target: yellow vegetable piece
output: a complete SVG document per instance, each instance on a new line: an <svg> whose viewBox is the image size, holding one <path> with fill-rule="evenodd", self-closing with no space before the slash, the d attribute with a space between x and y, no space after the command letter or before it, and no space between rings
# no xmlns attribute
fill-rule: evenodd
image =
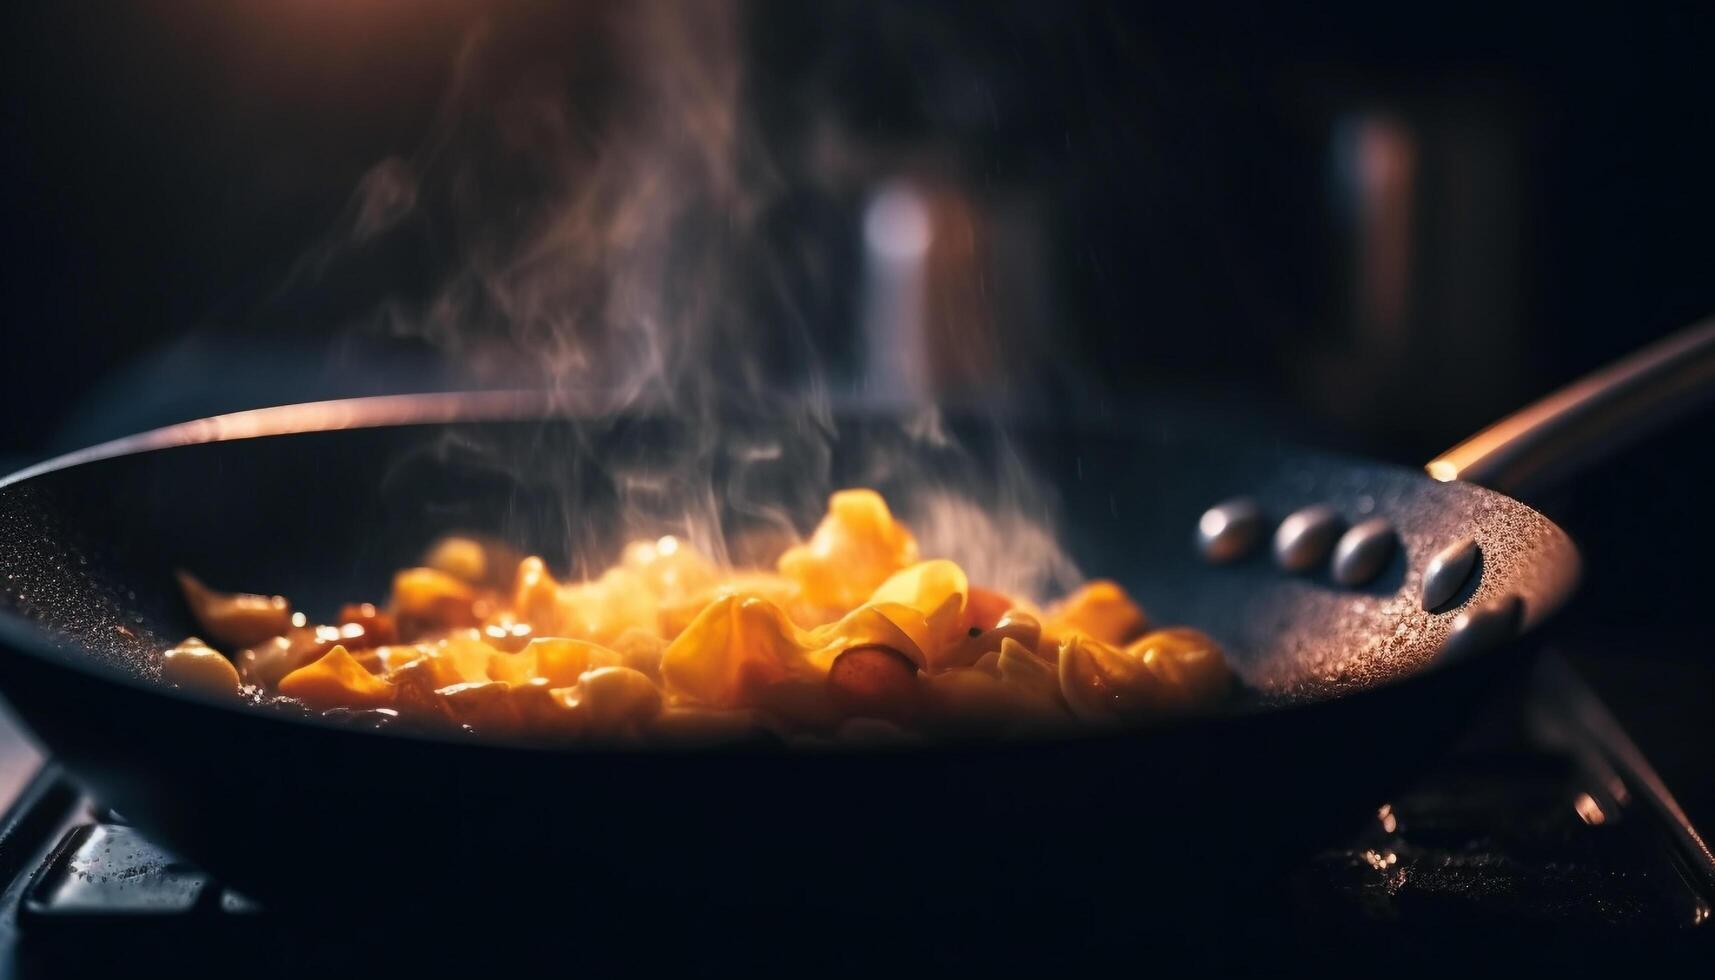
<svg viewBox="0 0 1715 980"><path fill-rule="evenodd" d="M1011 609L1002 615L993 628L985 630L974 637L967 636L943 648L932 665L936 669L948 669L972 665L987 654L999 652L1007 640L1012 640L1031 652L1038 650L1042 639L1042 627L1035 615L1021 609ZM1038 654L1037 659L1047 665Z"/></svg>
<svg viewBox="0 0 1715 980"><path fill-rule="evenodd" d="M282 695L297 699L314 710L325 710L336 707L370 708L391 706L395 698L394 684L371 673L350 655L342 645L336 645L321 658L286 675L280 682L278 690Z"/></svg>
<svg viewBox="0 0 1715 980"><path fill-rule="evenodd" d="M396 644L375 648L375 653L384 674L390 676L405 665L421 657L431 649L427 644Z"/></svg>
<svg viewBox="0 0 1715 980"><path fill-rule="evenodd" d="M569 689L555 689L545 678L536 678L526 684L510 688L510 698L524 730L533 736L542 736L561 739L572 738L582 734L586 726L586 719L568 699Z"/></svg>
<svg viewBox="0 0 1715 980"><path fill-rule="evenodd" d="M644 576L627 568L611 568L595 581L562 587L560 601L561 620L568 626L565 634L607 644L631 628L657 629L661 602L650 589Z"/></svg>
<svg viewBox="0 0 1715 980"><path fill-rule="evenodd" d="M927 662L921 646L932 640L932 630L925 618L913 608L896 603L862 606L836 622L809 631L798 628L778 606L756 596L731 596L711 604L667 648L661 657L661 675L671 693L704 705L723 707L746 705L763 707L760 691L793 680L820 681L840 653L854 646L880 645L896 650L921 667ZM777 692L771 696L797 704L803 697Z"/></svg>
<svg viewBox="0 0 1715 980"><path fill-rule="evenodd" d="M400 665L390 672L388 679L402 692L408 687L415 687L427 693L454 684L468 682L451 661L435 653L430 647L415 658Z"/></svg>
<svg viewBox="0 0 1715 980"><path fill-rule="evenodd" d="M279 598L221 595L186 577L186 592L201 614L256 639L231 662L193 640L165 654L162 670L173 683L226 694L254 682L319 710L392 708L410 719L502 737L650 736L672 741L739 737L760 725L817 745L889 743L938 730L961 735L1003 735L1054 728L1076 717L1101 722L1181 712L1216 700L1232 686L1233 674L1209 637L1188 628L1143 634L1147 617L1117 584L1088 582L1042 617L1025 601L972 585L960 565L941 559L918 561L916 541L872 490L847 490L831 496L827 514L809 538L780 556L776 571L724 569L677 537L631 542L616 564L594 579L561 584L538 557L522 558L502 544L457 537L439 541L423 567L403 570L394 578L393 609L407 642L349 652L340 628L306 628Z"/></svg>
<svg viewBox="0 0 1715 980"><path fill-rule="evenodd" d="M1063 600L1050 608L1043 624L1043 632L1056 640L1076 632L1113 645L1124 644L1137 637L1147 626L1147 616L1120 586L1110 580L1093 580L1081 586Z"/></svg>
<svg viewBox="0 0 1715 980"><path fill-rule="evenodd" d="M162 677L173 686L215 696L233 696L240 693L240 678L236 667L224 656L194 637L164 652L162 659Z"/></svg>
<svg viewBox="0 0 1715 980"><path fill-rule="evenodd" d="M394 576L391 607L404 625L447 628L475 625L478 619L475 608L479 595L472 586L449 574L432 568L420 567L402 570Z"/></svg>
<svg viewBox="0 0 1715 980"><path fill-rule="evenodd" d="M575 688L565 693L566 703L584 716L585 724L593 731L599 733L617 733L648 721L661 712L664 702L659 688L644 674L626 667L603 667L586 673Z"/></svg>
<svg viewBox="0 0 1715 980"><path fill-rule="evenodd" d="M971 588L962 568L950 560L938 559L915 564L892 575L874 591L867 601L872 605L902 605L917 611L924 619L925 635L917 639L926 656L934 659L942 650L964 639L961 632L966 600Z"/></svg>
<svg viewBox="0 0 1715 980"><path fill-rule="evenodd" d="M429 648L438 659L452 668L460 683L479 683L491 680L490 667L492 657L500 652L486 642L479 630L467 629L453 632Z"/></svg>
<svg viewBox="0 0 1715 980"><path fill-rule="evenodd" d="M563 585L557 584L540 559L532 556L520 563L512 597L513 615L532 626L536 634L580 639L606 644L629 629L639 628L654 632L658 627L661 605L645 573L626 567L612 567L594 581Z"/></svg>
<svg viewBox="0 0 1715 980"><path fill-rule="evenodd" d="M558 598L559 586L540 557L530 556L520 562L516 571L512 597L512 610L520 620L532 624L538 631L551 632L558 615Z"/></svg>
<svg viewBox="0 0 1715 980"><path fill-rule="evenodd" d="M682 602L690 597L707 591L720 581L721 573L714 563L686 542L669 535L653 541L635 541L623 550L620 566L636 574L641 585L658 598L667 602Z"/></svg>
<svg viewBox="0 0 1715 980"><path fill-rule="evenodd" d="M931 709L924 719L931 726L949 734L968 735L1003 735L1051 728L1070 719L1057 699L1032 686L1010 682L998 674L975 668L951 670L927 677L925 686Z"/></svg>
<svg viewBox="0 0 1715 980"><path fill-rule="evenodd" d="M275 688L281 678L294 669L290 655L291 642L286 636L272 638L260 644L239 651L236 660L236 666L243 682L271 689Z"/></svg>
<svg viewBox="0 0 1715 980"><path fill-rule="evenodd" d="M569 638L543 638L533 639L525 650L534 657L536 676L545 680L554 688L575 686L587 671L601 667L618 665L620 658L618 654L593 643Z"/></svg>
<svg viewBox="0 0 1715 980"><path fill-rule="evenodd" d="M465 537L450 536L441 539L431 548L424 562L426 566L471 584L481 584L490 574L486 549L477 541Z"/></svg>
<svg viewBox="0 0 1715 980"><path fill-rule="evenodd" d="M827 514L807 541L786 551L776 564L781 574L798 582L808 603L844 612L859 604L895 572L917 561L917 541L904 526L895 521L882 497L870 489L851 489L832 494Z"/></svg>
<svg viewBox="0 0 1715 980"><path fill-rule="evenodd" d="M738 572L733 573L725 580L681 602L666 602L661 609L658 622L660 634L669 641L681 633L702 610L715 601L734 595L750 595L763 598L781 607L793 622L802 627L815 627L833 618L824 609L805 600L801 587L796 580L773 572Z"/></svg>
<svg viewBox="0 0 1715 980"><path fill-rule="evenodd" d="M661 673L670 691L707 706L736 707L743 703L745 689L772 684L795 674L813 673L815 669L805 662L802 632L789 621L780 607L754 596L729 596L712 603L670 644L662 656Z"/></svg>
<svg viewBox="0 0 1715 980"><path fill-rule="evenodd" d="M916 609L927 616L940 610L949 599L957 598L956 607L962 614L964 607L964 598L970 591L969 582L962 568L955 563L945 559L935 559L916 563L891 575L867 597L868 604L899 603Z"/></svg>
<svg viewBox="0 0 1715 980"><path fill-rule="evenodd" d="M515 615L509 610L503 610L496 614L489 616L481 631L483 641L495 648L507 652L520 652L533 636L535 631L530 624L518 621Z"/></svg>
<svg viewBox="0 0 1715 980"><path fill-rule="evenodd" d="M996 667L1001 680L1055 701L1060 697L1060 686L1056 667L1047 663L1035 653L1034 648L1010 637L1005 637L997 656Z"/></svg>
<svg viewBox="0 0 1715 980"><path fill-rule="evenodd" d="M1150 632L1126 647L1126 654L1144 663L1176 693L1180 708L1189 709L1213 703L1226 696L1235 680L1231 667L1212 638L1197 629L1177 627Z"/></svg>
<svg viewBox="0 0 1715 980"><path fill-rule="evenodd" d="M454 724L444 700L437 692L444 688L466 682L448 661L429 651L393 670L388 677L395 689L395 705L403 715L419 722L427 721Z"/></svg>
<svg viewBox="0 0 1715 980"><path fill-rule="evenodd" d="M1140 713L1166 700L1161 681L1140 661L1127 655L1124 651L1087 636L1074 632L1061 643L1059 649L1058 674L1064 699L1077 716L1088 722L1109 723Z"/></svg>
<svg viewBox="0 0 1715 980"><path fill-rule="evenodd" d="M619 654L619 665L630 667L658 681L660 677L660 661L667 644L658 636L640 628L631 628L622 633L613 641L612 652Z"/></svg>
<svg viewBox="0 0 1715 980"><path fill-rule="evenodd" d="M1174 715L1212 702L1225 693L1231 682L1231 673L1214 641L1198 631L1184 628L1157 631L1122 649L1076 633L1062 642L1059 651L1059 676L1063 698L1078 716L1090 721L1105 722L1148 714Z"/></svg>
<svg viewBox="0 0 1715 980"><path fill-rule="evenodd" d="M536 650L527 649L514 653L495 651L489 655L487 674L493 680L515 686L526 684L538 676L538 659Z"/></svg>
<svg viewBox="0 0 1715 980"><path fill-rule="evenodd" d="M523 721L508 684L499 681L456 683L437 690L436 695L441 699L446 715L456 723L479 735L503 738L517 736L523 729Z"/></svg>
<svg viewBox="0 0 1715 980"><path fill-rule="evenodd" d="M206 634L229 649L248 647L285 633L293 626L290 606L283 597L217 592L190 574L180 571L177 575L180 586L194 617Z"/></svg>
<svg viewBox="0 0 1715 980"><path fill-rule="evenodd" d="M933 647L932 632L926 619L913 608L895 603L863 605L835 622L801 634L806 660L825 673L839 653L852 647L877 645L895 649L923 670L929 662L925 647Z"/></svg>

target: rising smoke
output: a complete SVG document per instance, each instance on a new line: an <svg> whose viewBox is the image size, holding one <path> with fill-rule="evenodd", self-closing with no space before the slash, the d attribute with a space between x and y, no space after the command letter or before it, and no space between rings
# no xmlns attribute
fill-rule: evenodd
<svg viewBox="0 0 1715 980"><path fill-rule="evenodd" d="M619 490L621 536L677 533L725 561L754 562L805 527L840 473L885 487L911 520L927 552L960 559L978 580L1034 597L1067 586L1079 575L1048 529L1046 498L1004 441L977 455L949 437L932 402L895 406L908 421L858 441L837 441L840 388L794 285L862 273L837 268L837 251L783 240L767 224L771 213L818 180L780 161L815 158L771 147L758 126L745 76L744 9L736 2L641 1L588 7L578 31L537 38L530 23L494 17L466 38L431 135L415 154L381 160L364 176L335 235L308 256L297 274L313 280L352 254L400 237L416 241L430 271L414 282L393 283L360 329L429 343L475 384L549 388L592 422L634 413L679 419L693 436L667 453L605 454L601 475ZM731 538L730 518L774 533ZM612 554L575 559L579 568L600 568ZM578 542L592 541L588 529L570 529Z"/></svg>

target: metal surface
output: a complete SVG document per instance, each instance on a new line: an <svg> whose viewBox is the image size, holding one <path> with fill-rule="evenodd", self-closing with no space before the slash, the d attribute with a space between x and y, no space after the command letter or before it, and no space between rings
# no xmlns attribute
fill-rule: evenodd
<svg viewBox="0 0 1715 980"><path fill-rule="evenodd" d="M1210 508L1199 517L1197 524L1197 539L1199 548L1206 560L1217 564L1233 562L1247 556L1257 545L1263 531L1263 514L1256 501L1248 498L1234 498Z"/></svg>
<svg viewBox="0 0 1715 980"><path fill-rule="evenodd" d="M1700 926L1709 920L1715 896L1715 854L1656 771L1601 702L1562 660L1547 658L1539 671L1541 684L1568 707L1551 718L1554 734L1581 754L1583 765L1607 775L1608 794L1618 805L1631 805L1642 812L1671 838L1680 871L1704 898L1694 921Z"/></svg>
<svg viewBox="0 0 1715 980"><path fill-rule="evenodd" d="M1379 575L1393 556L1397 542L1396 532L1386 518L1378 516L1367 519L1351 527L1339 538L1334 551L1332 573L1335 581L1348 586L1360 586L1369 583Z"/></svg>
<svg viewBox="0 0 1715 980"><path fill-rule="evenodd" d="M389 900L516 891L545 876L574 875L580 889L561 904L596 918L646 896L655 908L890 908L901 891L992 925L991 908L1070 896L1056 912L1076 917L1105 907L1126 881L1174 881L1206 888L1211 867L1299 845L1433 756L1482 698L1516 676L1520 658L1492 654L1565 602L1577 579L1578 555L1564 533L1523 504L1464 481L1439 482L1396 468L1249 445L1229 433L1131 425L1122 431L1021 432L1001 443L951 426L973 460L1014 451L1058 491L1069 522L1062 537L1087 570L1121 580L1159 620L1208 630L1229 654L1250 692L1225 715L1059 743L935 746L818 757L753 746L699 753L547 752L362 731L289 712L215 703L162 687L155 652L190 630L171 571L196 568L214 581L290 596L320 613L354 597L382 596L390 572L452 528L493 533L556 561L613 553L628 527L621 488L640 467L665 472L676 458L662 448L700 442L661 419L580 417L563 399L501 392L301 405L197 422L117 442L0 481L0 686L43 741L102 800L165 843L266 900L330 902L319 876L358 868L385 882ZM828 485L875 484L910 518L924 484L949 474L944 441L888 439L905 430L893 419L849 419L839 425ZM1703 345L1684 344L1487 441L1469 463L1457 452L1430 465L1436 477L1480 474L1474 459L1532 460L1500 470L1509 479L1541 472L1542 430L1618 402L1607 394L1698 360ZM1346 519L1367 517L1337 548L1332 578L1287 575L1255 555L1264 514L1290 514L1316 504ZM1456 613L1423 608L1421 568L1452 539L1481 548L1483 573L1454 603ZM516 833L526 814L566 814L567 833L545 837ZM1023 867L995 857L1017 853L1017 827L1045 829ZM1127 832L1102 841L1092 856L1088 827L1123 813ZM721 500L727 524L743 522L745 500ZM385 843L337 829L386 827ZM1185 528L1196 526L1201 554L1186 546Z"/></svg>
<svg viewBox="0 0 1715 980"><path fill-rule="evenodd" d="M1544 483L1588 465L1655 426L1671 420L1710 396L1715 380L1715 319L1694 325L1590 375L1505 418L1447 451L1425 467L1433 478L1444 481L1465 480L1513 495L1528 495Z"/></svg>
<svg viewBox="0 0 1715 980"><path fill-rule="evenodd" d="M1468 658L1490 651L1510 640L1518 633L1525 609L1524 603L1518 596L1508 595L1472 607L1461 613L1455 618L1441 652L1442 658L1450 662Z"/></svg>
<svg viewBox="0 0 1715 980"><path fill-rule="evenodd" d="M675 429L642 420L578 421L541 409L513 421L364 425L363 403L249 415L242 439L208 425L132 441L132 451L50 468L0 487L1 690L71 773L159 840L257 897L288 902L329 868L367 867L412 901L449 890L510 889L545 875L573 874L593 892L734 902L835 901L814 882L843 881L838 900L875 903L907 882L925 898L978 910L977 898L1055 890L1097 898L1132 871L1161 880L1202 880L1236 833L1292 852L1417 768L1518 664L1517 656L1474 658L1452 670L1431 669L1454 617L1419 610L1416 568L1449 539L1469 534L1483 543L1490 567L1472 602L1513 591L1529 597L1533 622L1564 600L1576 577L1577 556L1563 533L1527 507L1472 485L1435 483L1412 471L1256 445L1190 426L1015 433L1011 447L1059 494L1065 542L1087 571L1121 580L1159 621L1205 627L1228 651L1252 690L1228 715L1161 729L1034 745L957 746L828 758L743 749L687 755L539 752L348 729L319 719L196 700L153 679L155 651L192 630L171 573L191 567L216 582L285 594L314 616L352 599L384 597L392 571L453 527L497 534L567 567L574 555L611 555L624 529L611 461L649 462L654 448L680 445ZM1262 553L1210 567L1186 538L1209 502L1244 492L1272 515L1323 502L1343 515L1388 514L1402 546L1379 580L1360 591L1282 572ZM935 444L886 442L900 430L895 419L848 419L840 429L832 473L794 516L807 527L820 489L872 480L912 517L915 480L949 473ZM1045 841L1026 872L994 861L1018 826L1079 826L1103 813L1124 813L1131 833L1093 865L1074 834ZM519 814L568 814L565 837L518 836ZM995 458L992 436L949 422L972 458ZM389 827L385 848L365 834L304 833L304 827ZM925 823L967 829L924 851ZM340 419L338 431L299 431L306 413ZM887 443L895 466L878 472L865 448ZM457 398L430 398L428 418L442 418ZM818 816L782 823L780 808ZM894 819L905 800L916 818Z"/></svg>
<svg viewBox="0 0 1715 980"><path fill-rule="evenodd" d="M1295 572L1308 572L1326 560L1344 525L1338 514L1329 506L1317 504L1297 511L1285 518L1276 530L1273 546L1276 562L1285 570Z"/></svg>
<svg viewBox="0 0 1715 980"><path fill-rule="evenodd" d="M1437 611L1451 602L1469 579L1480 558L1480 549L1473 539L1461 538L1432 556L1425 568L1420 596L1421 607L1426 611Z"/></svg>

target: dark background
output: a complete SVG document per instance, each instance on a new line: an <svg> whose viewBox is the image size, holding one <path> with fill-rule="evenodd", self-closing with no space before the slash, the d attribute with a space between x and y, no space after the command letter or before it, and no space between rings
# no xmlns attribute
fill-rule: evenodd
<svg viewBox="0 0 1715 980"><path fill-rule="evenodd" d="M780 144L813 106L870 146L931 147L979 194L1026 192L1045 202L1051 228L1054 331L1080 370L1117 395L1161 385L1239 391L1323 421L1335 436L1414 461L1526 398L1715 308L1714 186L1708 178L1711 16L1652 5L1324 4L1311 11L1259 5L761 3L746 9L747 93ZM189 334L290 347L346 326L257 313L296 259L338 220L361 176L380 159L419 148L448 85L455 53L486 5L447 2L23 4L5 10L5 261L0 279L15 367L0 395L0 451L17 457L64 446L66 421L117 372ZM1339 127L1377 115L1403 123L1417 145L1412 271L1400 344L1381 352L1351 307L1354 244L1338 175ZM585 5L501 7L531 35L589 32ZM289 400L290 390L269 391L239 401ZM121 429L163 420L140 416L111 423Z"/></svg>
<svg viewBox="0 0 1715 980"><path fill-rule="evenodd" d="M1025 201L1042 219L1052 382L1105 407L1162 398L1238 406L1327 443L1416 465L1497 415L1715 309L1710 56L1715 18L1691 5L1423 3L1233 4L755 3L743 15L747 91L760 133L788 160L817 120L832 120L865 160L843 190L784 210L781 225L822 235L832 269L852 250L851 188L923 159L978 201ZM426 350L354 337L353 320L372 291L282 301L278 289L305 250L339 222L361 177L380 159L417 153L431 129L459 47L487 5L449 2L16 4L4 8L4 257L0 270L7 364L0 390L0 457L16 464L90 441L218 410L345 394L438 387L460 376ZM1543 504L1582 541L1591 569L1565 630L1682 793L1707 808L1711 645L1704 632L1714 427L1687 422ZM1366 240L1356 229L1351 140L1362 131L1389 133L1411 148L1404 286L1381 318L1362 304ZM586 5L498 5L522 66L566 37L568 50L601 52ZM802 309L834 357L850 350L854 284L835 274L806 286ZM381 292L433 273L434 262L373 265L366 283ZM604 66L584 80L599 92Z"/></svg>

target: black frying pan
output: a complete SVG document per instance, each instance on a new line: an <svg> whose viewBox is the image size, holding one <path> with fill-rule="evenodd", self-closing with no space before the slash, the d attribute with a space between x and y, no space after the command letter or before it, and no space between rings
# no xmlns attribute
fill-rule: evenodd
<svg viewBox="0 0 1715 980"><path fill-rule="evenodd" d="M508 903L552 887L557 907L581 912L714 906L772 918L791 910L885 908L1005 929L1005 911L1095 906L1139 888L1232 875L1366 811L1465 724L1485 691L1502 686L1524 660L1527 634L1571 594L1578 560L1568 537L1534 510L1460 476L1518 485L1688 394L1715 366L1715 330L1704 327L1645 352L1466 443L1422 472L1314 455L1157 420L1121 431L1015 432L1012 445L1059 493L1070 545L1086 570L1122 580L1160 622L1196 624L1217 636L1254 689L1227 712L1169 727L1035 744L956 745L856 754L798 754L763 745L711 752L537 751L381 733L194 699L152 678L154 651L192 631L171 572L186 567L223 586L283 593L313 612L384 593L387 576L446 528L486 530L549 552L563 566L620 518L604 460L643 460L686 437L671 424L643 419L577 421L536 397L493 394L370 399L258 411L171 427L59 459L0 481L0 682L12 707L91 793L205 867L281 908L346 902L399 909L427 899ZM1266 535L1284 515L1320 502L1352 522L1380 515L1396 529L1400 545L1374 581L1352 588L1321 570L1288 575L1271 560ZM1211 565L1193 545L1201 514L1213 504L1242 494L1266 515L1263 541L1233 562ZM1477 569L1444 606L1426 612L1419 595L1429 556L1467 536L1482 549ZM898 426L848 419L836 447L866 446ZM978 431L967 441L974 458L991 451ZM842 472L837 448L831 482L874 474Z"/></svg>

